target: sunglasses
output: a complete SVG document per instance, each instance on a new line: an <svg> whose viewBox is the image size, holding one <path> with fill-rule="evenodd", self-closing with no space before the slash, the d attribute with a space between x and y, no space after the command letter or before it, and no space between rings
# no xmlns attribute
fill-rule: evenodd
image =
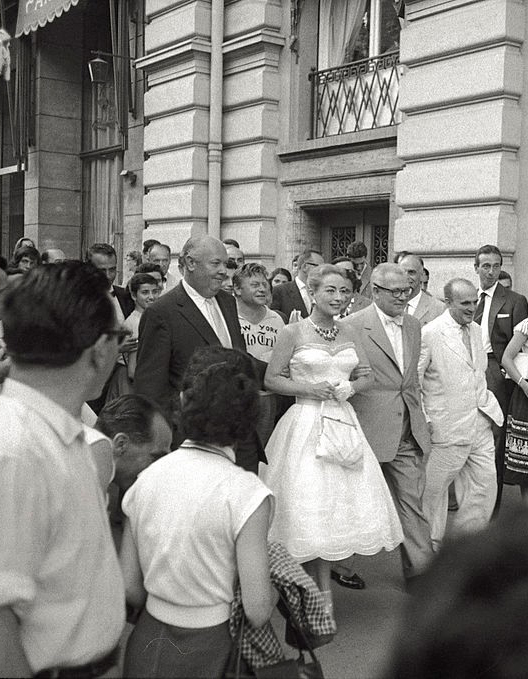
<svg viewBox="0 0 528 679"><path fill-rule="evenodd" d="M402 296L409 297L412 292L412 287L402 288L398 288L390 289L374 283L374 288L381 289L390 293L394 298L398 298Z"/></svg>

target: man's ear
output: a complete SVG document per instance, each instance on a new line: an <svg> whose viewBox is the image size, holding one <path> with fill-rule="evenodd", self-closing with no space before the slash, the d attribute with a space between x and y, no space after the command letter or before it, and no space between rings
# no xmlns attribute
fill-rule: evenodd
<svg viewBox="0 0 528 679"><path fill-rule="evenodd" d="M105 365L106 361L107 353L109 349L109 338L107 334L102 334L91 347L86 350L89 352L89 361L95 370L99 370Z"/></svg>
<svg viewBox="0 0 528 679"><path fill-rule="evenodd" d="M127 452L130 440L129 436L126 433L120 432L115 434L112 440L114 456L116 458L123 456Z"/></svg>

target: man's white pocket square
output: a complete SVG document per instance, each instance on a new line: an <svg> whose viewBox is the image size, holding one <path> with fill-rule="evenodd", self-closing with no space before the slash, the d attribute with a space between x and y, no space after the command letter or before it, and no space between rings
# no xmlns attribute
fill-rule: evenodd
<svg viewBox="0 0 528 679"><path fill-rule="evenodd" d="M510 316L510 314L497 314L497 318L509 318Z"/></svg>

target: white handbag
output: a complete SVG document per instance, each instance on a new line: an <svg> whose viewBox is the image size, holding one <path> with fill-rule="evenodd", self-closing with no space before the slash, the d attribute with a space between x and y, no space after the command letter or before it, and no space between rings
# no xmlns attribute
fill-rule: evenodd
<svg viewBox="0 0 528 679"><path fill-rule="evenodd" d="M519 352L514 358L513 362L516 368L520 374L523 379L528 379L528 353Z"/></svg>
<svg viewBox="0 0 528 679"><path fill-rule="evenodd" d="M316 458L332 464L337 464L349 468L361 468L363 464L363 455L364 441L358 431L358 426L354 422L330 416L324 414L324 402L321 402L320 431L319 441L316 450Z"/></svg>

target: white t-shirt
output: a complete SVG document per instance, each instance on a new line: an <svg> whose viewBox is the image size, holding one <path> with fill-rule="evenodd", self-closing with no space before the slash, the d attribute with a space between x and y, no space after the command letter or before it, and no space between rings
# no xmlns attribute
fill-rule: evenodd
<svg viewBox="0 0 528 679"><path fill-rule="evenodd" d="M132 534L137 548L147 595L146 608L151 615L162 622L181 627L201 628L220 624L229 618L237 571L235 549L235 541L244 524L271 492L255 475L235 465L233 449L207 446L186 440L180 448L152 464L140 474L137 480L124 496L122 507L131 524Z"/></svg>
<svg viewBox="0 0 528 679"><path fill-rule="evenodd" d="M285 325L281 317L274 311L266 307L266 315L259 323L252 323L244 317L240 315L240 309L238 316L242 335L245 341L247 352L255 358L268 363L279 332Z"/></svg>

